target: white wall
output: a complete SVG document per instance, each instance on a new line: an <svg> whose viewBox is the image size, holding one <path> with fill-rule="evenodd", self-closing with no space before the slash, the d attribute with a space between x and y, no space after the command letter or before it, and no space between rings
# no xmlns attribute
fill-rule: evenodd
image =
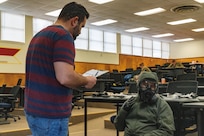
<svg viewBox="0 0 204 136"><path fill-rule="evenodd" d="M194 41L190 42L174 43L170 44L170 58L172 59L185 58L200 57L204 57L204 40L200 41Z"/></svg>
<svg viewBox="0 0 204 136"><path fill-rule="evenodd" d="M75 61L82 62L98 63L113 64L119 64L119 55L117 54L105 53L95 52L87 51L77 50L76 53L76 57Z"/></svg>

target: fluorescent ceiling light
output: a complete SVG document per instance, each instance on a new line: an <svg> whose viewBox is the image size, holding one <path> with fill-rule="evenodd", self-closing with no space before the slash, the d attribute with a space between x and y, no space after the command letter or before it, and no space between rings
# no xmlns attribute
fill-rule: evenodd
<svg viewBox="0 0 204 136"><path fill-rule="evenodd" d="M88 0L91 2L98 4L102 4L114 1L115 0Z"/></svg>
<svg viewBox="0 0 204 136"><path fill-rule="evenodd" d="M62 9L57 9L59 10L52 11L44 14L47 15L56 17L59 16L60 13Z"/></svg>
<svg viewBox="0 0 204 136"><path fill-rule="evenodd" d="M100 26L109 24L117 22L116 20L109 19L105 19L107 20L104 20L96 22L90 23L93 25Z"/></svg>
<svg viewBox="0 0 204 136"><path fill-rule="evenodd" d="M204 28L199 28L197 29L192 29L192 31L197 32L199 32L204 31Z"/></svg>
<svg viewBox="0 0 204 136"><path fill-rule="evenodd" d="M167 24L172 25L176 25L188 23L194 22L197 21L191 18L187 19L181 20L171 22L167 22Z"/></svg>
<svg viewBox="0 0 204 136"><path fill-rule="evenodd" d="M6 2L8 0L0 0L0 4Z"/></svg>
<svg viewBox="0 0 204 136"><path fill-rule="evenodd" d="M173 36L175 34L170 33L166 33L164 34L154 35L151 37L157 38L164 37Z"/></svg>
<svg viewBox="0 0 204 136"><path fill-rule="evenodd" d="M128 29L124 31L131 32L135 32L142 31L149 30L149 28L144 27L140 27L138 28Z"/></svg>
<svg viewBox="0 0 204 136"><path fill-rule="evenodd" d="M140 12L133 13L136 15L141 16L145 16L158 13L166 11L165 9L158 7L160 8L156 8L144 11Z"/></svg>
<svg viewBox="0 0 204 136"><path fill-rule="evenodd" d="M204 3L204 0L193 0L199 3Z"/></svg>
<svg viewBox="0 0 204 136"><path fill-rule="evenodd" d="M192 38L187 38L183 39L179 39L173 41L175 42L179 42L190 41L195 40Z"/></svg>

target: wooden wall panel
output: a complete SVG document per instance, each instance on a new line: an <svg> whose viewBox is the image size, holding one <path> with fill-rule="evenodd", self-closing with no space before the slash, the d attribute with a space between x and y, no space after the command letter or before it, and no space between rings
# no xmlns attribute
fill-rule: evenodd
<svg viewBox="0 0 204 136"><path fill-rule="evenodd" d="M136 69L139 65L139 64L143 62L146 66L155 66L156 64L161 65L165 64L163 63L171 62L171 60L155 58L145 57L136 56L124 55L119 55L119 63L118 65L112 64L106 64L92 63L76 62L75 65L75 70L80 73L83 73L88 70L92 69L107 70L111 71L114 69L118 69L119 71L123 71L127 68L131 68ZM24 73L18 74L20 73L0 73L0 85L5 83L6 84L9 86L17 85L16 84L19 78L22 78L22 83L21 85L25 86L25 75ZM176 59L176 61L181 62L190 62L195 61L204 62L204 57L200 57L198 58L190 58Z"/></svg>
<svg viewBox="0 0 204 136"><path fill-rule="evenodd" d="M16 85L19 78L23 79L22 80L21 85L24 86L25 86L25 74L23 73L0 73L0 87L2 84L6 84L8 86L12 86Z"/></svg>

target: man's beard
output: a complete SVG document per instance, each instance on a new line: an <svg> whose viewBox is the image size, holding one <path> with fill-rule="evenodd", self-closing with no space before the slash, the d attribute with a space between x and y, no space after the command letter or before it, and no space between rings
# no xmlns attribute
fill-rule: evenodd
<svg viewBox="0 0 204 136"><path fill-rule="evenodd" d="M73 34L73 39L76 40L77 36L78 36L80 31L79 28L79 24L74 28L73 27L73 32L72 36Z"/></svg>

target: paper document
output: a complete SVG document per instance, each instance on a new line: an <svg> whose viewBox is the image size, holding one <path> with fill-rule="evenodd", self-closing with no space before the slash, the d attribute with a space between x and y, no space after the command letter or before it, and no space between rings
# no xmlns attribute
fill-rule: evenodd
<svg viewBox="0 0 204 136"><path fill-rule="evenodd" d="M98 77L104 74L110 72L107 70L100 70L92 69L88 71L87 71L82 75L85 76L93 76Z"/></svg>

